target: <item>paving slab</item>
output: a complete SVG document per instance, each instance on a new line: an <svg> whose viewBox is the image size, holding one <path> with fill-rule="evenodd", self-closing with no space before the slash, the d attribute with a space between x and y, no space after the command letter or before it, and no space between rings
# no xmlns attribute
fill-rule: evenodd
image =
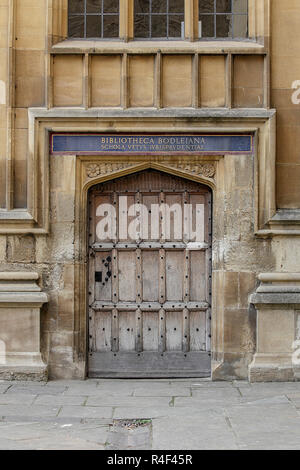
<svg viewBox="0 0 300 470"><path fill-rule="evenodd" d="M88 396L74 395L75 396L69 395L65 395L61 394L57 395L51 395L43 394L35 397L34 404L37 405L51 405L55 406L72 405L83 405L87 402ZM0 404L1 402L1 396L0 398Z"/></svg>
<svg viewBox="0 0 300 470"><path fill-rule="evenodd" d="M172 384L166 382L164 383L151 382L144 384L137 384L134 389L134 396L151 396L162 397L166 396L170 397L175 396L191 396L191 391L190 386L185 386L180 383L173 382Z"/></svg>
<svg viewBox="0 0 300 470"><path fill-rule="evenodd" d="M5 417L9 416L30 417L39 416L37 417L52 416L57 416L58 412L59 412L60 408L59 406L33 405L19 405L21 404L15 405L10 404L8 405L0 405L0 416Z"/></svg>
<svg viewBox="0 0 300 470"><path fill-rule="evenodd" d="M300 383L285 383L251 384L242 381L226 382L213 382L193 378L195 379L129 380L100 379L81 381L56 381L45 383L17 382L0 382L0 449L83 449L97 450L107 448L107 437L113 419L152 419L152 448L157 450L172 449L300 449Z"/></svg>
<svg viewBox="0 0 300 470"><path fill-rule="evenodd" d="M171 417L153 420L153 449L161 450L166 449L177 450L175 449L188 450L204 450L224 449L231 450L238 449L234 433L228 425L223 415L216 416L214 413L204 412L196 417L191 416L184 420L178 417Z"/></svg>
<svg viewBox="0 0 300 470"><path fill-rule="evenodd" d="M254 398L259 397L264 398L264 397L280 395L285 395L290 392L297 393L295 392L300 392L300 383L287 382L289 383L260 383L252 384L250 388L244 387L246 388L238 388L242 396L247 397Z"/></svg>
<svg viewBox="0 0 300 470"><path fill-rule="evenodd" d="M28 394L20 393L16 393L8 394L10 393L6 393L4 394L0 394L0 405L9 405L14 404L19 405L17 404L24 405L31 405L36 400L37 396L37 395Z"/></svg>
<svg viewBox="0 0 300 470"><path fill-rule="evenodd" d="M189 417L196 416L200 416L203 412L208 411L216 411L216 413L222 413L222 408L221 410L213 407L210 408L206 406L201 408L193 406L193 404L189 407L177 407L171 406L167 407L161 406L136 408L122 407L115 407L113 417L115 419L146 419L168 417L179 417L182 419Z"/></svg>
<svg viewBox="0 0 300 470"><path fill-rule="evenodd" d="M14 383L11 387L9 387L5 394L23 394L36 395L47 394L58 395L65 392L67 387L63 386L47 387L45 385L41 386L30 383L24 385Z"/></svg>
<svg viewBox="0 0 300 470"><path fill-rule="evenodd" d="M163 406L168 407L171 401L171 397L155 397L147 396L143 397L137 396L131 396L127 397L121 396L117 397L113 396L102 396L98 397L88 397L86 404L86 406L106 406L115 407L116 405L122 407L124 406L129 407L146 407Z"/></svg>
<svg viewBox="0 0 300 470"><path fill-rule="evenodd" d="M113 408L109 406L105 407L75 406L69 405L65 405L60 409L59 417L69 417L92 418L100 419L105 418L111 418L113 413Z"/></svg>

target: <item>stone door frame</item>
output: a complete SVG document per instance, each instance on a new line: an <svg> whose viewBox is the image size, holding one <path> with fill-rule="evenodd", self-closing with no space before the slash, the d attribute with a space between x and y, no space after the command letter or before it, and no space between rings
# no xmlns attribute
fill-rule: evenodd
<svg viewBox="0 0 300 470"><path fill-rule="evenodd" d="M200 112L198 116L181 116L181 110L177 113L153 111L136 116L128 111L116 112L109 116L99 117L99 111L71 110L51 110L31 109L30 114L29 147L30 151L29 164L34 176L30 191L31 203L29 207L33 227L27 228L24 232L43 234L49 233L49 201L50 185L49 162L52 157L49 153L49 137L51 132L86 132L113 133L117 132L134 133L152 132L179 133L191 132L196 133L254 133L254 154L246 157L252 159L248 176L253 185L253 213L254 231L256 235L265 237L271 229L268 224L275 212L275 113L271 111L253 111L218 112L213 119ZM156 155L138 156L110 156L71 155L63 156L55 155L56 159L63 158L67 159L71 174L66 177L66 190L73 194L75 205L74 234L74 278L73 287L75 303L74 308L73 349L74 377L85 378L87 371L87 288L87 209L89 189L96 184L147 169L153 169L194 181L211 188L213 197L213 236L215 221L218 221L218 238L221 239L224 232L224 197L231 188L231 175L227 171L233 159L231 155L174 156L170 157ZM221 293L224 288L219 278L213 274L212 288L212 377L217 378L225 362L224 335L224 310L218 306L218 319L215 313L215 305L218 301L217 292ZM213 244L213 259L220 259L220 244L214 239Z"/></svg>
<svg viewBox="0 0 300 470"><path fill-rule="evenodd" d="M88 235L87 231L88 223L88 200L89 190L97 184L149 169L157 170L172 175L178 176L207 186L211 189L213 198L215 187L215 180L217 164L224 157L220 156L174 156L170 157L162 156L131 156L111 157L104 155L99 162L99 156L77 156L76 161L76 172L81 182L80 186L81 190L77 192L78 196L76 207L81 209L77 211L77 223L78 231L75 237L79 254L79 258L81 261L79 269L80 273L78 277L81 283L80 290L82 297L79 303L78 307L79 312L87 312L84 319L81 314L79 320L81 333L79 342L77 348L87 352L81 358L87 357L88 343L88 240ZM87 364L84 365L85 375L87 374Z"/></svg>

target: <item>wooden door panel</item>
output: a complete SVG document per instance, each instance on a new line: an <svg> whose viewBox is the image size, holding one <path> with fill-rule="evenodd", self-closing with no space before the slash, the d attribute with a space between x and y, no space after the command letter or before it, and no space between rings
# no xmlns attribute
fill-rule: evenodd
<svg viewBox="0 0 300 470"><path fill-rule="evenodd" d="M108 209L114 207L112 195L102 195L94 198L93 211L94 209L94 222L95 220L94 227L95 233L93 234L96 241L103 241L103 237L102 235L104 232L106 236L105 241L113 241L112 231L108 230L107 219L108 221Z"/></svg>
<svg viewBox="0 0 300 470"><path fill-rule="evenodd" d="M105 301L112 301L112 286L111 263L111 258L112 254L110 250L109 252L104 252L96 253L95 258L95 299Z"/></svg>
<svg viewBox="0 0 300 470"><path fill-rule="evenodd" d="M159 342L158 338L159 332L159 312L143 312L143 351L153 351L158 352Z"/></svg>
<svg viewBox="0 0 300 470"><path fill-rule="evenodd" d="M119 251L118 259L118 263L119 289L119 301L130 301L132 302L136 300L136 256L134 251Z"/></svg>
<svg viewBox="0 0 300 470"><path fill-rule="evenodd" d="M190 351L206 351L206 312L200 311L194 311L190 313Z"/></svg>
<svg viewBox="0 0 300 470"><path fill-rule="evenodd" d="M206 251L191 251L190 254L190 301L203 301L207 300L206 295Z"/></svg>
<svg viewBox="0 0 300 470"><path fill-rule="evenodd" d="M168 311L170 312L166 312L166 351L182 351L182 312Z"/></svg>
<svg viewBox="0 0 300 470"><path fill-rule="evenodd" d="M129 235L129 228L130 230L135 222L136 216L135 211L129 211L134 206L135 202L135 195L123 193L117 195L118 205L118 211L117 215L120 222L120 227L118 231L117 229L118 235L118 240L130 242ZM128 222L128 228L126 225L124 216L127 216ZM125 197L126 199L126 204L125 201Z"/></svg>
<svg viewBox="0 0 300 470"><path fill-rule="evenodd" d="M142 258L142 272L143 294L142 299L143 301L158 302L159 298L159 251L143 251Z"/></svg>
<svg viewBox="0 0 300 470"><path fill-rule="evenodd" d="M165 194L165 203L168 208L170 212L170 216L167 217L168 222L164 224L164 230L165 234L164 239L167 241L181 241L183 238L183 205L184 207L183 200L183 194Z"/></svg>
<svg viewBox="0 0 300 470"><path fill-rule="evenodd" d="M119 313L119 352L126 351L135 351L135 339L136 337L135 312L129 311L130 312L124 311Z"/></svg>
<svg viewBox="0 0 300 470"><path fill-rule="evenodd" d="M111 338L112 334L111 329L111 312L103 311L96 311L95 314L95 318L94 322L95 326L95 333L94 337L96 341L95 342L94 351L111 351Z"/></svg>
<svg viewBox="0 0 300 470"><path fill-rule="evenodd" d="M184 377L208 376L210 372L210 315L211 211L209 190L196 183L150 170L93 187L89 197L90 219L89 234L89 376L94 377ZM202 223L202 240L195 240L190 237L192 229L199 237L199 223ZM106 232L106 225L113 216L115 225ZM187 226L191 232L186 234Z"/></svg>
<svg viewBox="0 0 300 470"><path fill-rule="evenodd" d="M160 237L160 221L159 216L157 212L159 204L159 196L151 194L146 194L141 196L142 204L146 207L147 211L146 224L145 221L145 215L143 212L142 219L142 223L149 229L147 230L148 234L147 241L159 241ZM146 240L145 235L141 239Z"/></svg>
<svg viewBox="0 0 300 470"><path fill-rule="evenodd" d="M183 272L182 268L184 264L184 251L167 251L166 254L166 301L183 301Z"/></svg>

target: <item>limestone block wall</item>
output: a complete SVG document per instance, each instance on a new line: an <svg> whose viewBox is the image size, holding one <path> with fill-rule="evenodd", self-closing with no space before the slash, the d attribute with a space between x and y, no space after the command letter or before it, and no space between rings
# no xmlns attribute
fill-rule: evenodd
<svg viewBox="0 0 300 470"><path fill-rule="evenodd" d="M255 236L256 200L268 192L274 181L261 155L251 163L243 156L226 156L223 174L225 205L224 220L216 218L215 237L214 282L216 286L216 323L220 325L214 338L216 363L227 355L227 363L232 365L215 373L222 377L238 375L245 378L247 365L256 346L255 312L248 302L248 296L256 287L258 274L262 272L298 272L300 189L299 130L300 106L292 103L292 82L300 80L299 53L299 36L300 6L298 0L250 0L250 41L206 42L196 41L154 42L127 41L106 42L67 40L67 0L0 0L0 271L37 271L40 276L40 285L49 295L49 303L42 308L42 349L44 357L50 364L50 376L82 376L82 357L76 353L82 350L81 327L74 313L78 302L81 260L76 242L76 157L51 156L49 168L46 159L49 145L42 140L44 129L29 121L29 109L38 108L51 114L58 110L69 112L72 117L98 109L100 114L154 109L173 112L174 123L180 112L186 110L211 112L203 126L224 129L228 123L215 117L219 109L231 116L236 112L235 129L242 128L238 116L247 116L250 110L264 111L271 107L277 109L277 132L260 133L260 144L265 148L273 148L269 141L276 138L277 156L276 208L272 198L269 206L264 207L267 214L273 209L274 215L272 223L264 218ZM114 132L114 119L104 125L98 117L80 125L82 130L97 130L101 125ZM68 131L72 127L69 120L53 117L52 125ZM130 28L121 24L123 38L130 39ZM46 186L48 192L44 201L40 196ZM30 159L34 154L37 163L34 169ZM135 130L144 126L137 118ZM216 202L216 215L223 211ZM195 31L186 31L191 40ZM191 129L195 120L186 120ZM33 194L38 203L32 207Z"/></svg>
<svg viewBox="0 0 300 470"><path fill-rule="evenodd" d="M28 194L30 190L28 163L28 109L34 107L77 107L88 109L96 107L105 108L196 108L269 108L268 30L265 25L268 0L250 1L249 25L250 37L258 39L247 42L218 42L206 44L198 41L162 41L149 42L135 41L123 42L67 40L67 0L1 0L0 47L1 51L0 104L1 115L0 126L1 136L0 159L2 163L0 195L0 209L21 210L28 208ZM131 8L131 0L125 1L122 8ZM186 4L188 10L195 1L190 0Z"/></svg>
<svg viewBox="0 0 300 470"><path fill-rule="evenodd" d="M227 67L228 55L220 54L203 55L199 54L129 54L91 54L87 55L78 54L53 54L51 71L52 75L51 104L55 107L83 106L92 107L126 107L213 107L227 107L230 101L235 108L259 108L264 107L265 100L264 79L264 55L238 55L234 56L232 67L232 88L227 96L226 85L229 79Z"/></svg>
<svg viewBox="0 0 300 470"><path fill-rule="evenodd" d="M7 112L7 102L9 90L8 83L8 66L9 44L9 36L8 32L9 20L8 22L9 15L8 0L0 2L0 208L6 207L6 193L5 189L6 183L6 164L7 142L8 115Z"/></svg>
<svg viewBox="0 0 300 470"><path fill-rule="evenodd" d="M293 83L300 80L300 32L299 28L300 14L300 6L298 0L288 0L283 2L279 0L272 0L271 18L272 34L271 45L271 106L277 109L278 124L277 129L277 202L279 208L300 208L300 187L299 183L300 173L300 104L292 103L292 95L295 90L291 88Z"/></svg>

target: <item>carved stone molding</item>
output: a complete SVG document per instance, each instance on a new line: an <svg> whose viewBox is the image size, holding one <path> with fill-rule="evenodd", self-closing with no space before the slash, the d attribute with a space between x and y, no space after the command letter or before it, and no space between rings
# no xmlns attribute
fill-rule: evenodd
<svg viewBox="0 0 300 470"><path fill-rule="evenodd" d="M171 168L175 168L186 172L195 174L199 176L203 176L209 178L213 178L215 174L216 170L215 164L211 163L199 163L195 162L187 163L183 162L180 162L176 163L168 164L167 166Z"/></svg>
<svg viewBox="0 0 300 470"><path fill-rule="evenodd" d="M216 171L215 163L184 162L164 163L162 162L163 166L170 168L176 169L193 174L200 176L203 176L207 178L213 179ZM89 163L86 167L86 174L88 178L95 178L101 175L109 174L120 170L129 168L136 165L139 162L126 163L128 162L107 162L97 163Z"/></svg>
<svg viewBox="0 0 300 470"><path fill-rule="evenodd" d="M137 163L128 164L130 163L122 162L105 162L101 163L89 163L86 168L86 174L88 178L94 178L98 176L103 175L109 174L123 169L129 168L135 165Z"/></svg>

